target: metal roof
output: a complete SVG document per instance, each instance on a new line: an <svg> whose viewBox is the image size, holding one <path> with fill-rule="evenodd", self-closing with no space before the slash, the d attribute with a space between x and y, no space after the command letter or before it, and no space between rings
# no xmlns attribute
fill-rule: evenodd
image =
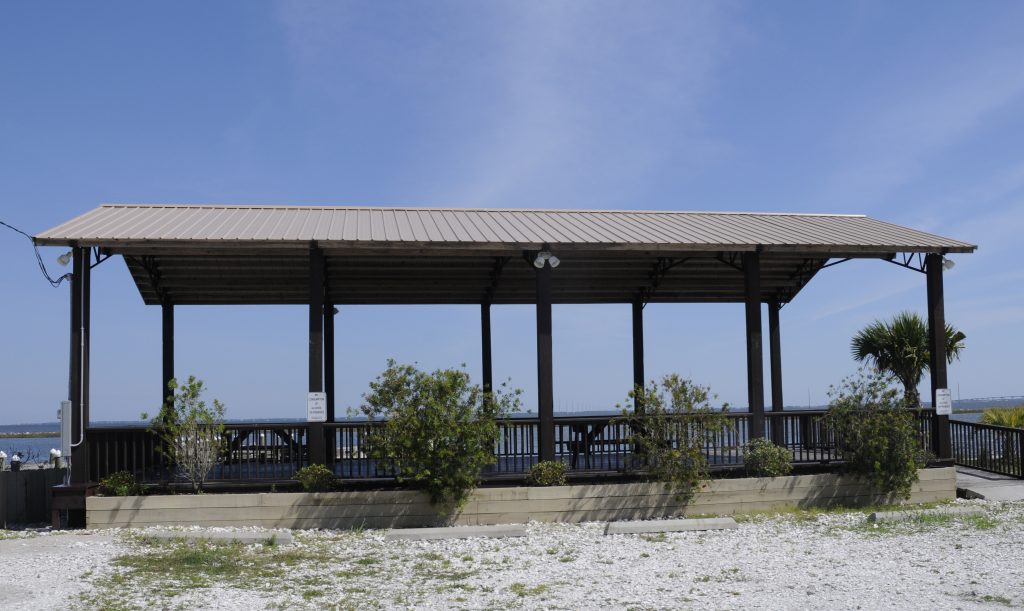
<svg viewBox="0 0 1024 611"><path fill-rule="evenodd" d="M339 244L442 244L466 246L495 245L531 248L549 245L652 249L713 249L750 250L758 246L765 251L777 249L830 249L856 252L863 249L882 252L971 252L974 245L857 215L651 211L617 211L339 207L105 205L36 236L36 243L111 246L122 243L191 242L213 243L252 242L282 243L318 241Z"/></svg>
<svg viewBox="0 0 1024 611"><path fill-rule="evenodd" d="M309 250L314 244L326 257L328 300L334 303L533 303L535 279L527 254L547 245L562 261L551 284L555 303L629 302L639 296L651 302L740 302L745 297L738 253L760 250L763 298L789 301L829 259L839 257L893 258L897 253L967 253L977 248L970 244L857 215L651 211L628 211L184 205L104 205L34 237L37 244L90 246L123 256L146 303L206 304L223 303L307 303Z"/></svg>

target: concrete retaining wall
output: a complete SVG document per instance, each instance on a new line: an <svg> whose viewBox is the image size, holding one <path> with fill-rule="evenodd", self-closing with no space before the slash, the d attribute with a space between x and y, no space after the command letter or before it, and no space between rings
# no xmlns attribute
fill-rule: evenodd
<svg viewBox="0 0 1024 611"><path fill-rule="evenodd" d="M855 479L828 474L772 478L715 480L686 506L680 506L661 484L642 483L540 487L485 488L476 490L465 507L457 516L439 516L422 493L406 491L382 491L322 493L267 493L149 496L141 497L91 497L87 499L87 524L89 528L138 527L153 525L254 526L286 528L365 528L418 527L444 524L469 525L519 523L531 520L553 522L603 521L711 514L721 515L795 507L896 503L896 499L879 496ZM909 502L925 502L955 498L955 468L923 469Z"/></svg>
<svg viewBox="0 0 1024 611"><path fill-rule="evenodd" d="M16 472L8 471L0 471L0 528L7 528L8 525L47 522L51 520L50 510L51 504L51 487L62 482L65 471L61 469L27 469Z"/></svg>

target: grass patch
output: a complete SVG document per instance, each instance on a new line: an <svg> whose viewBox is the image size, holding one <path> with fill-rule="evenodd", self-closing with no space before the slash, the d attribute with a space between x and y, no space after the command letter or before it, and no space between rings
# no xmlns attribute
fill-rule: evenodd
<svg viewBox="0 0 1024 611"><path fill-rule="evenodd" d="M975 515L960 515L952 513L935 512L915 514L901 520L874 522L865 521L864 523L842 529L876 535L888 535L920 533L959 525L977 530L991 530L1001 524L1000 520L985 514Z"/></svg>
<svg viewBox="0 0 1024 611"><path fill-rule="evenodd" d="M509 589L512 593L521 598L532 596L538 596L548 591L549 587L545 584L540 584L531 587L521 582L517 582L510 585Z"/></svg>
<svg viewBox="0 0 1024 611"><path fill-rule="evenodd" d="M765 511L759 511L736 514L733 517L737 523L754 522L770 518L778 518L787 517L798 522L813 522L826 515L844 515L854 513L860 513L869 514L874 512L897 511L907 511L931 509L952 505L956 501L950 500L912 504L899 504L856 506L848 506L838 505L830 507L786 507Z"/></svg>
<svg viewBox="0 0 1024 611"><path fill-rule="evenodd" d="M126 537L124 541L136 547L133 551L116 557L111 562L113 571L91 579L95 590L78 601L81 608L126 609L138 607L136 601L141 596L150 602L146 605L159 608L174 607L174 599L187 591L218 586L278 593L285 590L307 601L328 596L327 580L309 576L283 587L288 569L299 565L321 568L336 560L325 545L309 545L296 549L264 544L216 543L207 541L165 540Z"/></svg>
<svg viewBox="0 0 1024 611"><path fill-rule="evenodd" d="M959 597L965 601L974 602L981 602L1001 605L1009 607L1013 606L1013 600L1007 597L999 595L980 595L976 592L972 591L960 594Z"/></svg>

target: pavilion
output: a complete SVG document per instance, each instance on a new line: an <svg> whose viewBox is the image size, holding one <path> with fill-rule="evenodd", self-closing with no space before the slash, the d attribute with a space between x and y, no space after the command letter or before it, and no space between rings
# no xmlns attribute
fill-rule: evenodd
<svg viewBox="0 0 1024 611"><path fill-rule="evenodd" d="M174 375L174 314L176 305L309 304L309 393L326 393L326 423L334 422L334 307L351 304L480 304L481 311L483 387L492 386L490 312L492 305L536 304L540 460L555 457L552 363L552 304L632 303L634 383L644 383L643 308L646 303L744 303L750 437L765 435L762 347L762 304L768 304L772 411L782 411L779 311L821 270L851 259L878 259L926 274L932 396L947 385L943 301L943 271L946 254L974 252L974 245L858 215L712 212L185 205L104 205L34 237L35 244L72 248L70 397L73 416L72 482L88 482L90 295L90 269L114 255L122 256L145 303L163 308L163 388ZM948 416L934 417L933 451L941 461L951 459ZM323 422L309 423L309 462L324 463L327 452Z"/></svg>

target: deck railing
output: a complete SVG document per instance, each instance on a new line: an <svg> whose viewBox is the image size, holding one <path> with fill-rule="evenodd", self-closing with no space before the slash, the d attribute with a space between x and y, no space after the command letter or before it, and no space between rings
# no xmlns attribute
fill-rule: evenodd
<svg viewBox="0 0 1024 611"><path fill-rule="evenodd" d="M1013 428L951 420L951 439L955 463L961 465L1020 478L1024 478L1024 429Z"/></svg>
<svg viewBox="0 0 1024 611"><path fill-rule="evenodd" d="M225 428L225 448L208 481L268 483L292 479L296 470L309 464L309 426L304 423L264 423L256 424L228 424ZM635 469L632 431L626 418L610 416L560 416L555 418L555 458L576 473L613 473ZM171 481L175 475L156 435L146 427L94 428L87 430L91 481L96 481L122 469L135 473L142 481L154 483ZM766 412L765 436L788 449L795 464L825 464L837 461L836 440L824 422L825 411ZM348 421L324 424L328 465L340 479L357 480L395 477L387 463L373 458L371 432L380 422ZM496 462L483 471L484 479L525 475L539 459L538 418L517 418L503 419L494 451ZM749 413L728 413L729 427L706 442L703 449L713 470L742 466L744 449L749 439ZM916 411L923 447L931 448L931 410Z"/></svg>

